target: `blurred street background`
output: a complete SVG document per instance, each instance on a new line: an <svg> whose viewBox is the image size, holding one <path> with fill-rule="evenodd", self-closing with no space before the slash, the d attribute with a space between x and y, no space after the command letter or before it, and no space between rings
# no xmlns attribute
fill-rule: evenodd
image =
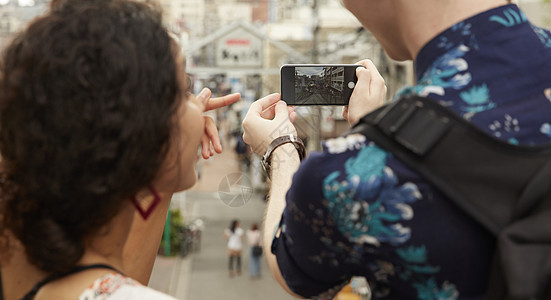
<svg viewBox="0 0 551 300"><path fill-rule="evenodd" d="M251 103L262 96L280 91L279 70L282 64L299 63L347 64L368 58L373 61L386 81L389 97L401 88L413 83L413 67L411 62L397 62L389 59L375 40L343 6L339 0L157 0L164 10L166 26L178 37L187 61L187 71L192 77L194 94L206 87L210 88L215 96L236 92L241 92L242 100L225 109L210 113L217 123L225 152L206 161L200 159L198 165L200 180L191 190L174 195L163 239L149 286L182 299L292 299L271 278L266 263L262 261L262 276L256 280L248 277L249 257L247 246L243 252L243 271L241 276L229 277L227 266L227 250L223 233L233 219L239 219L244 230L248 230L253 222L261 223L265 207L265 197L268 187L257 156L252 155L240 138L242 133L241 122ZM320 149L320 140L338 136L350 127L342 117L340 107L302 107L296 110L299 116L295 124L300 137L305 141L308 150ZM0 50L30 21L49 9L49 0L0 0ZM536 25L551 28L551 0L521 0L516 1ZM357 289L340 295L338 299L361 299Z"/></svg>
<svg viewBox="0 0 551 300"><path fill-rule="evenodd" d="M262 272L260 279L250 279L248 270L249 264L248 247L244 247L242 258L242 275L230 277L227 270L228 260L226 241L223 236L224 229L228 228L232 219L239 219L243 230L248 230L253 222L261 222L265 206L263 194L255 193L250 195L250 199L244 198L247 202L242 206L232 207L221 201L218 193L219 183L223 181L228 174L240 172L236 154L229 148L222 155L216 156L203 163L201 178L197 185L191 190L175 196L172 205L185 209L184 220L196 220L200 219L203 223L201 235L200 248L183 257L179 255L166 257L160 255L155 264L150 286L158 290L171 294L179 299L292 299L272 279L268 271L267 266L263 259L261 268ZM249 198L248 193L237 190L234 195L238 197L244 196ZM243 188L247 188L245 181Z"/></svg>

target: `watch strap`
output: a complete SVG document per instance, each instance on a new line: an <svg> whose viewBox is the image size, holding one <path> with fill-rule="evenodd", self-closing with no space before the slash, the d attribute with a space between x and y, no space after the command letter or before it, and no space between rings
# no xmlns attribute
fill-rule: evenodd
<svg viewBox="0 0 551 300"><path fill-rule="evenodd" d="M262 165L269 179L271 176L271 158L274 150L280 146L285 144L292 143L295 147L298 153L300 161L302 161L306 155L305 146L301 139L297 136L293 134L281 136L273 140L268 147L266 152L263 156L261 160Z"/></svg>

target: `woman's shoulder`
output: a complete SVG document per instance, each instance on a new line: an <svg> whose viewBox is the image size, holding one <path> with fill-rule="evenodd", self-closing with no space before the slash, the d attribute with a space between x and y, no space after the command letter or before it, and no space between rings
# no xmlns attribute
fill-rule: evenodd
<svg viewBox="0 0 551 300"><path fill-rule="evenodd" d="M78 300L128 300L132 299L143 300L175 300L175 298L165 294L161 293L143 285L132 279L119 274L112 273L99 278L87 289L81 294Z"/></svg>

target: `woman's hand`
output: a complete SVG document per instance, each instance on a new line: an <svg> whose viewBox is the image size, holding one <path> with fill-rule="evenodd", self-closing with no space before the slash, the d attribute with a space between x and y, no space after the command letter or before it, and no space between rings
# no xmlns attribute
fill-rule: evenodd
<svg viewBox="0 0 551 300"><path fill-rule="evenodd" d="M352 125L356 124L362 117L383 105L384 104L387 90L384 80L371 60L363 60L357 63L366 67L364 68L360 67L356 69L356 73L358 80L355 88L352 94L348 106L343 107L343 117Z"/></svg>
<svg viewBox="0 0 551 300"><path fill-rule="evenodd" d="M214 150L217 154L222 152L222 147L216 125L213 119L208 116L204 116L205 123L205 127L204 133L201 139L202 151L202 155L204 159L208 159L214 155ZM209 88L205 88L197 95L196 100L200 102L204 108L204 112L212 110L233 104L241 98L239 93L230 94L222 97L210 98L213 95Z"/></svg>
<svg viewBox="0 0 551 300"><path fill-rule="evenodd" d="M161 193L162 200L154 210L148 219L146 220L138 216L134 217L130 233L124 247L123 254L124 273L137 280L144 285L148 284L151 272L155 261L155 257L165 224L172 194L165 194ZM191 95L187 101L191 101L203 110L203 112L230 105L240 99L240 94L232 94L222 97L214 98L210 98L212 94L210 90L205 87L197 97ZM218 153L222 153L222 148L218 131L212 118L204 116L205 120L204 132L201 140L202 146L202 155L206 159L214 154L212 148Z"/></svg>
<svg viewBox="0 0 551 300"><path fill-rule="evenodd" d="M244 130L243 139L252 149L256 154L263 155L271 142L278 137L291 134L297 135L296 130L292 123L294 122L297 116L293 107L288 107L286 103L280 100L281 98L280 94L276 93L267 96L254 102L250 107L248 112L243 121L243 126Z"/></svg>

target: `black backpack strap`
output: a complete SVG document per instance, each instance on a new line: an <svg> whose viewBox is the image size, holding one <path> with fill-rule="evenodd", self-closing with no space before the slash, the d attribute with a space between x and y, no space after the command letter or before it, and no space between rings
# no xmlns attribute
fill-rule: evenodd
<svg viewBox="0 0 551 300"><path fill-rule="evenodd" d="M123 274L113 267L109 265L103 264L92 264L90 265L77 266L70 270L66 272L58 274L52 274L36 284L26 295L21 298L21 300L32 300L39 290L41 288L45 285L60 278L68 276L73 274L91 269L109 269L118 273Z"/></svg>
<svg viewBox="0 0 551 300"><path fill-rule="evenodd" d="M367 115L349 133L361 133L419 173L440 190L456 205L498 237L499 260L504 273L509 295L521 299L532 297L541 297L543 290L551 285L551 225L551 172L551 146L541 146L527 147L512 145L490 136L459 116L433 101L422 97L411 97L394 102Z"/></svg>

